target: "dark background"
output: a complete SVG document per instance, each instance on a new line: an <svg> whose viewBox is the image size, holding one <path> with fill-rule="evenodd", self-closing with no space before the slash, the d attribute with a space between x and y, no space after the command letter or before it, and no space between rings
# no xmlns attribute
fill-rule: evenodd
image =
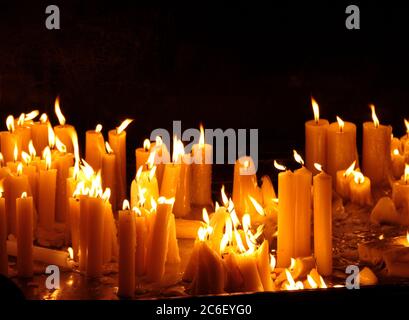
<svg viewBox="0 0 409 320"><path fill-rule="evenodd" d="M6 115L12 113L16 116L36 108L49 113L54 121L53 104L56 95L60 95L62 108L68 122L76 126L80 134L102 122L105 131L114 127L128 116L136 120L128 129L128 154L132 158L134 147L141 144L153 129L160 127L171 129L172 120L182 120L182 128L198 127L201 120L208 128L259 128L260 159L290 156L293 148L303 151L305 120L312 118L310 95L314 96L320 104L322 117L334 122L336 114L358 125L358 144L361 139L361 123L370 119L369 103L375 103L380 122L393 124L396 136L404 133L403 116L409 117L408 74L409 10L398 2L341 2L326 4L319 2L299 2L259 4L248 1L222 5L178 2L172 6L157 6L106 3L101 1L40 1L22 2L2 1L0 11L0 116L4 129ZM350 4L359 5L361 13L361 30L346 30L345 25L345 8ZM59 5L61 15L61 30L47 30L45 26L45 7L51 4Z"/></svg>

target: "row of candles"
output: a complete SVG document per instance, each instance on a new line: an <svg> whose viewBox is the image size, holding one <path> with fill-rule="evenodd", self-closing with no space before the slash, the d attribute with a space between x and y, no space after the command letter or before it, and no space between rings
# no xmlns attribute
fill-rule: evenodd
<svg viewBox="0 0 409 320"><path fill-rule="evenodd" d="M119 259L119 294L132 297L137 279L145 275L151 281L161 281L165 271L165 263L180 263L175 219L188 216L192 205L206 207L211 204L211 181L212 167L206 159L212 155L212 145L206 144L202 126L199 142L193 146L191 153L185 154L183 143L174 137L172 157L159 136L153 144L147 139L143 147L135 149L136 163L136 174L130 189L130 204L126 199L126 128L133 120L127 119L117 128L108 132L108 142L104 141L101 124L86 133L85 161L80 159L77 135L74 127L66 123L57 99L54 108L60 124L53 127L44 113L36 123L37 111L22 115L16 120L10 116L6 122L8 131L1 132L2 165L0 171L4 193L0 200L0 272L7 273L7 257L6 240L9 233L17 236L17 256L19 276L32 277L33 253L40 252L39 247L33 248L33 230L43 229L50 241L57 224L64 223L66 245L71 244L73 258L79 262L79 268L91 277L102 276L104 263ZM192 282L195 293L218 292L226 287L226 279L231 279L228 286L248 290L270 290L272 258L268 240L258 244L263 232L263 225L270 216L277 215L277 268L289 268L293 257L308 257L312 255L311 236L311 224L314 220L314 254L317 272L324 276L332 274L332 184L341 196L360 205L372 205L371 187L385 185L393 177L401 177L393 186L393 196L398 206L409 207L409 170L405 159L409 153L409 133L400 139L391 138L392 127L381 125L371 105L373 122L364 123L363 172L357 169L356 126L339 118L336 123L329 124L327 120L319 118L318 104L312 100L315 119L305 123L306 143L306 164L298 153L294 151L294 158L303 167L293 172L275 162L276 168L282 171L278 178L278 200L269 177L263 177L262 187L258 186L253 160L249 157L238 158L235 166L232 199L223 198L223 206L216 205L210 221L206 210L203 214L204 224L199 230L197 241L184 277ZM203 277L208 274L201 267L221 271L212 273L217 279ZM238 269L241 281L233 280ZM121 207L117 223L114 213ZM42 157L37 157L36 150L42 150Z"/></svg>

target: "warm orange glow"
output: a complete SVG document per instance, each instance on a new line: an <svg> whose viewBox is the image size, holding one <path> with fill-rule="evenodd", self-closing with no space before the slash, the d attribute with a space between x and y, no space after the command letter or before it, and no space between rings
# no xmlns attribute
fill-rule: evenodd
<svg viewBox="0 0 409 320"><path fill-rule="evenodd" d="M106 188L103 194L102 195L102 199L107 202L108 202L111 196L111 190L110 188Z"/></svg>
<svg viewBox="0 0 409 320"><path fill-rule="evenodd" d="M319 171L320 172L324 171L323 170L322 165L318 163L314 163L314 165L315 169Z"/></svg>
<svg viewBox="0 0 409 320"><path fill-rule="evenodd" d="M34 159L36 156L36 151L32 140L30 140L28 146L28 148L30 156Z"/></svg>
<svg viewBox="0 0 409 320"><path fill-rule="evenodd" d="M151 212L156 212L157 208L157 203L156 201L152 196L150 201L151 203Z"/></svg>
<svg viewBox="0 0 409 320"><path fill-rule="evenodd" d="M107 140L105 143L105 147L108 154L112 154L113 152L113 151L109 143L108 142Z"/></svg>
<svg viewBox="0 0 409 320"><path fill-rule="evenodd" d="M43 113L40 118L40 123L44 124L45 123L48 121L48 117L46 113Z"/></svg>
<svg viewBox="0 0 409 320"><path fill-rule="evenodd" d="M295 269L296 261L296 259L295 258L291 258L291 259L289 270L292 271Z"/></svg>
<svg viewBox="0 0 409 320"><path fill-rule="evenodd" d="M253 205L259 215L260 214L261 216L265 216L266 215L265 212L263 208L253 197L249 195L250 196L248 196Z"/></svg>
<svg viewBox="0 0 409 320"><path fill-rule="evenodd" d="M344 126L345 124L343 120L338 116L336 117L337 119L338 124L339 128L339 131L342 132L343 132Z"/></svg>
<svg viewBox="0 0 409 320"><path fill-rule="evenodd" d="M311 102L313 110L314 115L314 119L317 124L319 121L320 116L319 111L319 106L315 99L312 96L311 98Z"/></svg>
<svg viewBox="0 0 409 320"><path fill-rule="evenodd" d="M398 156L400 153L398 149L394 149L393 151L393 155Z"/></svg>
<svg viewBox="0 0 409 320"><path fill-rule="evenodd" d="M408 184L409 182L409 164L405 164L405 169L403 179L406 184Z"/></svg>
<svg viewBox="0 0 409 320"><path fill-rule="evenodd" d="M95 127L95 132L100 133L102 130L103 126L101 124L97 124L96 129Z"/></svg>
<svg viewBox="0 0 409 320"><path fill-rule="evenodd" d="M173 144L173 148L172 159L173 163L180 163L182 158L184 154L184 146L182 141L180 140L175 136L174 135Z"/></svg>
<svg viewBox="0 0 409 320"><path fill-rule="evenodd" d="M310 276L312 275L307 275L307 279L309 286L313 289L319 288L318 287L318 286L314 279Z"/></svg>
<svg viewBox="0 0 409 320"><path fill-rule="evenodd" d="M25 114L23 113L21 113L17 121L17 125L19 126L23 126L24 124L25 118Z"/></svg>
<svg viewBox="0 0 409 320"><path fill-rule="evenodd" d="M409 247L409 230L408 229L406 236L407 244Z"/></svg>
<svg viewBox="0 0 409 320"><path fill-rule="evenodd" d="M404 119L404 121L406 129L407 134L409 135L409 121L406 119Z"/></svg>
<svg viewBox="0 0 409 320"><path fill-rule="evenodd" d="M175 200L175 198L166 198L162 196L163 197L159 197L158 202L160 204L164 204L173 205Z"/></svg>
<svg viewBox="0 0 409 320"><path fill-rule="evenodd" d="M81 167L82 171L84 174L86 178L86 180L91 180L95 172L93 168L83 159L82 160L83 165Z"/></svg>
<svg viewBox="0 0 409 320"><path fill-rule="evenodd" d="M250 167L250 161L246 160L243 162L243 165L246 170L247 169Z"/></svg>
<svg viewBox="0 0 409 320"><path fill-rule="evenodd" d="M136 181L139 181L140 178L143 170L143 168L144 167L140 166L137 171L135 178Z"/></svg>
<svg viewBox="0 0 409 320"><path fill-rule="evenodd" d="M155 140L156 144L157 148L158 147L162 146L163 142L162 138L160 136L156 136Z"/></svg>
<svg viewBox="0 0 409 320"><path fill-rule="evenodd" d="M356 171L354 171L354 181L356 184L360 184L364 183L365 179L364 175L360 172Z"/></svg>
<svg viewBox="0 0 409 320"><path fill-rule="evenodd" d="M296 284L289 270L287 269L285 269L285 272L288 284L285 285L285 289L288 290L296 290Z"/></svg>
<svg viewBox="0 0 409 320"><path fill-rule="evenodd" d="M198 239L203 242L204 241L206 240L207 234L206 228L205 228L201 226L200 228L199 226L198 233Z"/></svg>
<svg viewBox="0 0 409 320"><path fill-rule="evenodd" d="M375 107L372 103L370 106L372 114L372 119L375 127L378 128L380 124L380 123L375 111Z"/></svg>
<svg viewBox="0 0 409 320"><path fill-rule="evenodd" d="M275 160L274 161L274 166L277 170L284 171L286 170L286 167L285 166L280 164Z"/></svg>
<svg viewBox="0 0 409 320"><path fill-rule="evenodd" d="M14 132L15 130L15 124L14 117L11 115L9 115L6 120L6 125L9 132Z"/></svg>
<svg viewBox="0 0 409 320"><path fill-rule="evenodd" d="M345 171L343 175L346 178L350 176L353 172L356 164L356 161L353 161L353 162Z"/></svg>
<svg viewBox="0 0 409 320"><path fill-rule="evenodd" d="M67 252L68 250L69 259L72 260L74 259L74 252L72 247L68 247Z"/></svg>
<svg viewBox="0 0 409 320"><path fill-rule="evenodd" d="M142 215L142 213L140 209L136 207L133 207L132 210L138 217L141 217Z"/></svg>
<svg viewBox="0 0 409 320"><path fill-rule="evenodd" d="M128 200L126 198L123 202L122 209L123 211L128 210L130 210L130 205Z"/></svg>
<svg viewBox="0 0 409 320"><path fill-rule="evenodd" d="M31 161L31 158L29 154L23 151L22 154L22 159L27 166Z"/></svg>
<svg viewBox="0 0 409 320"><path fill-rule="evenodd" d="M321 277L323 276L318 277L320 278L320 288L327 288L327 286L323 278Z"/></svg>
<svg viewBox="0 0 409 320"><path fill-rule="evenodd" d="M66 147L61 141L58 137L56 137L55 142L55 146L59 152L64 153L68 152Z"/></svg>
<svg viewBox="0 0 409 320"><path fill-rule="evenodd" d="M150 152L148 159L146 162L148 169L151 169L153 166L155 161L156 151L155 149L154 151Z"/></svg>
<svg viewBox="0 0 409 320"><path fill-rule="evenodd" d="M149 151L150 149L150 141L149 139L145 139L143 143L143 147L145 151Z"/></svg>
<svg viewBox="0 0 409 320"><path fill-rule="evenodd" d="M23 199L27 198L27 192L23 192L21 195L22 200Z"/></svg>
<svg viewBox="0 0 409 320"><path fill-rule="evenodd" d="M224 233L220 242L220 254L223 255L223 253L224 253L227 246L228 246L229 242L228 234L226 233Z"/></svg>
<svg viewBox="0 0 409 320"><path fill-rule="evenodd" d="M158 167L154 166L150 169L149 174L149 181L150 181L154 178L156 173L156 168Z"/></svg>
<svg viewBox="0 0 409 320"><path fill-rule="evenodd" d="M119 127L116 128L116 132L117 134L121 134L128 126L133 120L131 119L127 119L125 120L121 123Z"/></svg>
<svg viewBox="0 0 409 320"><path fill-rule="evenodd" d="M377 238L380 240L384 240L384 234L382 234Z"/></svg>
<svg viewBox="0 0 409 320"><path fill-rule="evenodd" d="M19 152L18 148L17 143L15 143L13 151L13 158L15 163L18 159L18 152Z"/></svg>
<svg viewBox="0 0 409 320"><path fill-rule="evenodd" d="M43 152L43 155L42 156L45 161L46 165L46 169L49 170L51 167L51 151L49 147L46 147Z"/></svg>
<svg viewBox="0 0 409 320"><path fill-rule="evenodd" d="M208 225L210 224L210 221L208 213L206 209L207 208L203 208L202 211L202 217L204 222Z"/></svg>
<svg viewBox="0 0 409 320"><path fill-rule="evenodd" d="M80 162L79 147L78 136L75 130L74 131L70 133L72 134L70 136L73 147L75 162Z"/></svg>
<svg viewBox="0 0 409 320"><path fill-rule="evenodd" d="M274 255L270 254L270 270L272 273L275 269L276 265L276 259Z"/></svg>
<svg viewBox="0 0 409 320"><path fill-rule="evenodd" d="M204 147L205 143L205 137L204 128L202 124L200 124L200 130L199 145L200 147Z"/></svg>
<svg viewBox="0 0 409 320"><path fill-rule="evenodd" d="M246 251L246 249L242 241L242 239L239 232L236 230L234 230L234 235L237 247L240 253L245 253Z"/></svg>
<svg viewBox="0 0 409 320"><path fill-rule="evenodd" d="M4 163L4 157L2 153L0 151L0 167L3 167Z"/></svg>
<svg viewBox="0 0 409 320"><path fill-rule="evenodd" d="M48 136L49 146L51 149L54 148L55 144L55 134L53 129L50 123L48 123Z"/></svg>
<svg viewBox="0 0 409 320"><path fill-rule="evenodd" d="M296 162L302 165L304 165L304 161L302 157L300 156L296 150L293 150L293 155Z"/></svg>
<svg viewBox="0 0 409 320"><path fill-rule="evenodd" d="M55 108L54 106L55 113L57 117L60 124L61 125L65 125L66 121L66 120L63 114L62 113L60 106L60 99L58 95L55 100Z"/></svg>
<svg viewBox="0 0 409 320"><path fill-rule="evenodd" d="M25 114L24 122L25 121L29 121L33 120L39 115L39 111L38 110L34 110L30 112L31 113Z"/></svg>
<svg viewBox="0 0 409 320"><path fill-rule="evenodd" d="M17 176L21 176L23 172L23 164L20 162L17 166Z"/></svg>
<svg viewBox="0 0 409 320"><path fill-rule="evenodd" d="M222 185L221 192L222 201L225 207L227 207L229 203L228 197L227 196L225 192L225 187L226 186Z"/></svg>
<svg viewBox="0 0 409 320"><path fill-rule="evenodd" d="M77 162L75 162L73 172L73 176L74 180L77 180L79 173L80 169L79 167L79 163Z"/></svg>

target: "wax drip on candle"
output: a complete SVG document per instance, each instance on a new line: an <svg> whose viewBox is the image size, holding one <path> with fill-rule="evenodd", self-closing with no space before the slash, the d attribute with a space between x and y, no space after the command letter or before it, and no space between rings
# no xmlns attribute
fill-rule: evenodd
<svg viewBox="0 0 409 320"><path fill-rule="evenodd" d="M339 131L342 132L343 132L344 126L345 124L343 120L338 116L336 116L339 128Z"/></svg>
<svg viewBox="0 0 409 320"><path fill-rule="evenodd" d="M375 128L378 128L380 124L380 123L375 111L375 106L372 104L370 104L371 114L372 112L372 118Z"/></svg>
<svg viewBox="0 0 409 320"><path fill-rule="evenodd" d="M312 96L311 98L311 102L313 110L315 123L318 124L319 122L320 115L319 112L319 106L315 99Z"/></svg>

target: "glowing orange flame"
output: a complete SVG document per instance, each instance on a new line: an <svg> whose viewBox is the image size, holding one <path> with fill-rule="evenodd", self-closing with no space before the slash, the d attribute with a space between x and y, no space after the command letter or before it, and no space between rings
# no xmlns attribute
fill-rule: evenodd
<svg viewBox="0 0 409 320"><path fill-rule="evenodd" d="M280 164L275 160L274 161L274 166L277 170L284 171L286 170L286 167L285 166Z"/></svg>
<svg viewBox="0 0 409 320"><path fill-rule="evenodd" d="M43 123L47 123L48 119L48 117L46 113L43 113L40 118L40 123L45 124Z"/></svg>
<svg viewBox="0 0 409 320"><path fill-rule="evenodd" d="M17 125L19 126L23 126L25 121L25 114L24 113L20 114L20 115L17 121Z"/></svg>
<svg viewBox="0 0 409 320"><path fill-rule="evenodd" d="M263 208L253 197L249 195L250 196L248 196L253 205L259 215L260 214L261 216L265 216L266 215L265 212Z"/></svg>
<svg viewBox="0 0 409 320"><path fill-rule="evenodd" d="M13 151L13 158L15 163L18 159L18 152L19 152L18 148L17 143L15 143Z"/></svg>
<svg viewBox="0 0 409 320"><path fill-rule="evenodd" d="M22 154L22 158L26 165L27 165L31 162L31 158L30 155L23 151Z"/></svg>
<svg viewBox="0 0 409 320"><path fill-rule="evenodd" d="M23 164L20 162L17 166L17 176L21 176L23 172Z"/></svg>
<svg viewBox="0 0 409 320"><path fill-rule="evenodd" d="M221 192L222 201L225 207L227 207L229 203L228 197L226 195L225 191L225 187L226 186L222 185Z"/></svg>
<svg viewBox="0 0 409 320"><path fill-rule="evenodd" d="M207 208L203 208L202 211L202 217L204 222L208 225L210 224L210 221L208 213L206 209Z"/></svg>
<svg viewBox="0 0 409 320"><path fill-rule="evenodd" d="M173 205L175 200L175 198L166 198L162 196L163 197L159 197L158 202L160 204L164 204Z"/></svg>
<svg viewBox="0 0 409 320"><path fill-rule="evenodd" d="M345 171L343 175L344 177L348 177L353 173L356 163L356 161L353 161L353 162Z"/></svg>
<svg viewBox="0 0 409 320"><path fill-rule="evenodd" d="M406 184L409 183L409 164L405 164L404 178L404 181Z"/></svg>
<svg viewBox="0 0 409 320"><path fill-rule="evenodd" d="M290 264L289 270L292 271L295 269L296 264L296 260L295 258L291 258L290 261L291 261Z"/></svg>
<svg viewBox="0 0 409 320"><path fill-rule="evenodd" d="M153 167L155 159L156 153L155 149L154 151L150 152L148 159L146 162L147 166L149 169Z"/></svg>
<svg viewBox="0 0 409 320"><path fill-rule="evenodd" d="M315 169L319 171L320 172L324 171L323 170L322 165L318 163L314 163L314 165Z"/></svg>
<svg viewBox="0 0 409 320"><path fill-rule="evenodd" d="M304 161L302 157L300 156L296 150L293 150L293 155L296 162L302 165L304 165Z"/></svg>
<svg viewBox="0 0 409 320"><path fill-rule="evenodd" d="M145 139L143 143L143 147L145 151L149 151L150 149L150 141L149 139Z"/></svg>
<svg viewBox="0 0 409 320"><path fill-rule="evenodd" d="M309 286L313 289L314 289L318 288L318 284L315 281L311 276L312 275L307 275L307 279Z"/></svg>
<svg viewBox="0 0 409 320"><path fill-rule="evenodd" d="M409 121L406 119L404 119L404 121L406 129L407 134L409 134Z"/></svg>
<svg viewBox="0 0 409 320"><path fill-rule="evenodd" d="M123 202L122 209L123 211L128 210L130 210L130 205L128 200L126 198Z"/></svg>
<svg viewBox="0 0 409 320"><path fill-rule="evenodd" d="M109 143L108 142L107 140L105 143L105 147L108 154L112 154L114 152L111 147Z"/></svg>
<svg viewBox="0 0 409 320"><path fill-rule="evenodd" d="M21 195L22 200L23 199L27 198L27 192L23 192Z"/></svg>
<svg viewBox="0 0 409 320"><path fill-rule="evenodd" d="M336 117L337 119L338 124L339 128L339 131L342 132L343 132L344 126L345 124L343 120L338 116Z"/></svg>
<svg viewBox="0 0 409 320"><path fill-rule="evenodd" d="M407 230L406 237L407 244L409 247L409 230Z"/></svg>
<svg viewBox="0 0 409 320"><path fill-rule="evenodd" d="M62 113L60 106L60 99L58 95L55 100L55 104L54 108L55 112L56 115L60 124L61 125L65 125L66 121L66 120L63 114Z"/></svg>
<svg viewBox="0 0 409 320"><path fill-rule="evenodd" d="M375 126L377 128L379 127L380 123L375 111L375 107L372 103L370 106L372 115L372 119Z"/></svg>
<svg viewBox="0 0 409 320"><path fill-rule="evenodd" d="M50 123L48 123L48 136L49 146L51 149L54 148L55 144L55 134L53 129Z"/></svg>
<svg viewBox="0 0 409 320"><path fill-rule="evenodd" d="M67 151L67 147L66 149L65 143L64 145L58 137L56 137L55 142L55 146L59 152L64 153L68 152Z"/></svg>
<svg viewBox="0 0 409 320"><path fill-rule="evenodd" d="M356 184L360 184L364 183L365 179L364 175L360 172L356 171L354 171L354 181Z"/></svg>
<svg viewBox="0 0 409 320"><path fill-rule="evenodd" d="M200 133L199 142L199 146L203 148L205 144L205 137L204 128L202 124L200 124Z"/></svg>
<svg viewBox="0 0 409 320"><path fill-rule="evenodd" d="M276 265L276 259L274 255L270 254L270 270L272 273L275 269Z"/></svg>
<svg viewBox="0 0 409 320"><path fill-rule="evenodd" d="M319 106L315 99L312 96L311 98L311 102L313 110L314 115L314 119L317 124L319 121L320 116L319 111Z"/></svg>
<svg viewBox="0 0 409 320"><path fill-rule="evenodd" d="M28 146L28 148L30 156L34 159L36 156L36 151L32 140L30 140Z"/></svg>
<svg viewBox="0 0 409 320"><path fill-rule="evenodd" d="M400 153L398 149L394 149L393 151L393 155L398 156Z"/></svg>
<svg viewBox="0 0 409 320"><path fill-rule="evenodd" d="M14 132L15 130L15 124L14 117L11 115L9 115L6 120L6 125L9 132Z"/></svg>
<svg viewBox="0 0 409 320"><path fill-rule="evenodd" d="M51 151L49 147L47 146L44 150L42 156L46 163L46 168L48 171L51 167L51 159L52 159L51 155Z"/></svg>
<svg viewBox="0 0 409 320"><path fill-rule="evenodd" d="M116 132L117 134L121 134L128 126L132 121L133 123L133 119L127 119L125 120L121 123L119 127L116 128Z"/></svg>
<svg viewBox="0 0 409 320"><path fill-rule="evenodd" d="M107 202L108 202L111 196L111 190L110 188L106 188L103 194L102 195L102 199Z"/></svg>
<svg viewBox="0 0 409 320"><path fill-rule="evenodd" d="M100 133L102 130L103 126L101 124L97 124L96 129L95 127L95 132Z"/></svg>
<svg viewBox="0 0 409 320"><path fill-rule="evenodd" d="M24 121L29 121L33 120L39 115L39 111L38 110L34 110L29 113L25 115Z"/></svg>
<svg viewBox="0 0 409 320"><path fill-rule="evenodd" d="M4 157L2 153L0 151L0 166L2 167L4 164Z"/></svg>
<svg viewBox="0 0 409 320"><path fill-rule="evenodd" d="M182 158L184 154L184 146L181 140L179 140L175 135L174 137L173 146L173 150L172 159L173 163L180 163Z"/></svg>

